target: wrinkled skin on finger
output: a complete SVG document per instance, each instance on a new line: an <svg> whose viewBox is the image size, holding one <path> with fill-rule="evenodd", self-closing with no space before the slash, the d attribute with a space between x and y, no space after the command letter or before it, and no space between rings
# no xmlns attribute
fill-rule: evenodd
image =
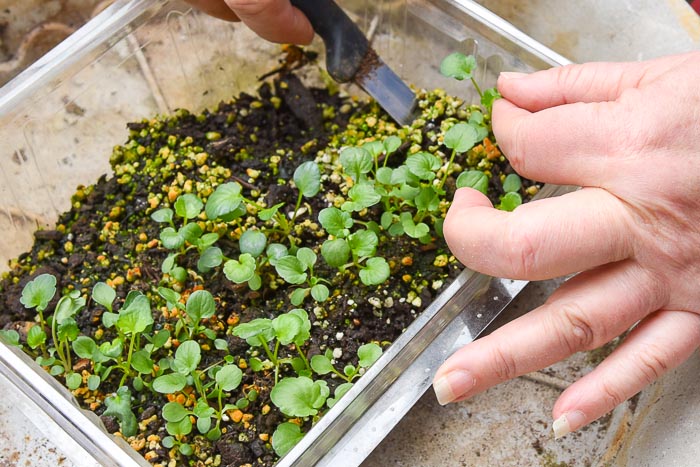
<svg viewBox="0 0 700 467"><path fill-rule="evenodd" d="M304 15L296 8L292 6L289 0L185 0L192 6L218 18L230 21L241 21L263 38L273 42L298 44L303 45L310 43L314 35L313 28Z"/></svg>
<svg viewBox="0 0 700 467"><path fill-rule="evenodd" d="M537 309L458 351L439 368L433 384L441 404L468 398L500 382L546 367L579 351L597 348L633 327L623 343L593 371L563 391L553 410L555 435L560 436L592 422L688 358L700 345L700 91L700 53L695 52L643 62L572 65L530 74L502 73L497 86L503 97L493 107L493 130L501 148L518 174L541 182L582 186L581 190L553 199L534 201L508 213L495 210L483 194L467 188L458 191L445 221L444 234L452 251L467 267L495 276L535 280L579 272Z"/></svg>

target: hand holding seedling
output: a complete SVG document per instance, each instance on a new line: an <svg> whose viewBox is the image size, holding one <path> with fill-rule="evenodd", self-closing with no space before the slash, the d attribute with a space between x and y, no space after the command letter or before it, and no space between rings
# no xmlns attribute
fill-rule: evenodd
<svg viewBox="0 0 700 467"><path fill-rule="evenodd" d="M444 224L444 233L453 252L466 266L491 275L522 279L539 280L580 272L556 291L544 305L455 353L438 371L433 385L441 404L468 398L495 384L550 365L578 351L595 349L634 327L621 345L593 371L566 389L553 408L555 435L560 436L594 421L688 358L700 346L700 221L700 96L696 84L700 78L700 52L637 63L595 63L557 68L528 75L502 74L497 85L504 98L493 105L493 129L501 147L518 174L547 183L580 185L584 189L559 197L522 205L512 213L496 210L481 192L468 188L459 189Z"/></svg>
<svg viewBox="0 0 700 467"><path fill-rule="evenodd" d="M262 0L253 2L238 0L186 0L189 4L213 16L230 21L241 21L262 37L270 41L300 44L308 44L312 40L314 33L311 25L303 14L296 8L292 6L289 0Z"/></svg>

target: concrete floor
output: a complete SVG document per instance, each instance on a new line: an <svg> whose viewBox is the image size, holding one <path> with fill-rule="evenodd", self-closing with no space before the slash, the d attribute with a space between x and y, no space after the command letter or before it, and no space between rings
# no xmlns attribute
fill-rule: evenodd
<svg viewBox="0 0 700 467"><path fill-rule="evenodd" d="M563 388L593 368L605 351L579 354L547 369L498 386L468 401L440 408L431 392L427 393L365 462L363 466L427 466L534 465L551 466L624 465L628 466L659 465L695 466L700 455L700 443L695 441L700 425L700 398L695 387L700 364L699 355L642 393L635 404L624 404L610 415L573 435L554 442L550 430L552 405ZM700 47L700 21L683 0L650 1L644 0L570 2L565 0L479 0L483 4L556 51L577 62L596 60L637 60ZM45 441L36 425L19 420L15 423L0 423L0 466L15 466L18 459L35 459L34 465L71 465L65 455L48 446L46 456L56 452L56 462L30 457L45 448ZM101 2L84 0L44 1L41 12L32 12L43 20L74 27L78 11L91 11ZM554 280L531 284L505 313L510 319L537 306L558 285ZM0 46L0 74L12 68L11 73L31 59L10 65L12 44L5 42ZM16 37L26 37L33 29L29 21L22 23L0 15L0 23L7 22L19 31L22 24L28 28ZM15 413L13 399L0 397L0 414ZM53 9L67 4L73 13L63 17ZM9 5L23 5L17 0L0 0L0 13ZM32 449L21 451L20 445L29 445ZM25 452L27 457L16 457L16 452ZM57 36L67 29L56 27Z"/></svg>

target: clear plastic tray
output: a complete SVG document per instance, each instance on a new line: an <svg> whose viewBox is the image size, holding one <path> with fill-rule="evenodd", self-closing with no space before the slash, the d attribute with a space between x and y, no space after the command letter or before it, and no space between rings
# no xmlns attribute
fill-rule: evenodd
<svg viewBox="0 0 700 467"><path fill-rule="evenodd" d="M254 91L258 76L276 66L280 46L261 41L242 25L222 22L190 10L185 3L158 0L117 0L98 16L0 90L0 226L4 239L0 252L0 270L6 268L7 261L30 248L36 227L50 227L60 213L69 208L70 197L78 184L90 184L109 171L108 159L112 146L127 139L126 122L180 108L199 110L244 91ZM415 322L353 388L279 464L284 465L311 465L318 462L330 465L352 465L361 462L425 390L437 365L456 343L471 340L523 286L523 282L493 280L466 270ZM339 2L368 34L380 56L411 85L428 88L442 87L469 100L468 87L442 77L438 72L439 58L455 50L478 55L480 82L491 87L500 70L531 71L567 62L564 58L541 45L470 0L347 0ZM149 465L138 455L113 449L115 441L102 430L92 417L68 402L71 396L26 356L0 344L0 369L15 385L33 398L38 408L58 422L83 447L105 465ZM552 196L563 190L546 186L541 195ZM465 310L469 327L454 318ZM392 391L400 391L403 397L393 400ZM481 300L492 295L502 300Z"/></svg>

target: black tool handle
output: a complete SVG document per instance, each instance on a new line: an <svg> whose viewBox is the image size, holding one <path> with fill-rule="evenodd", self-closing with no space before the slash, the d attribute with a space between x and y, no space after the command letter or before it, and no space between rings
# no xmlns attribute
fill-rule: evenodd
<svg viewBox="0 0 700 467"><path fill-rule="evenodd" d="M346 82L352 80L359 68L369 48L369 42L357 26L333 0L291 0L292 4L304 13L311 23L316 33L320 35L326 46L326 65L328 73L338 82Z"/></svg>

